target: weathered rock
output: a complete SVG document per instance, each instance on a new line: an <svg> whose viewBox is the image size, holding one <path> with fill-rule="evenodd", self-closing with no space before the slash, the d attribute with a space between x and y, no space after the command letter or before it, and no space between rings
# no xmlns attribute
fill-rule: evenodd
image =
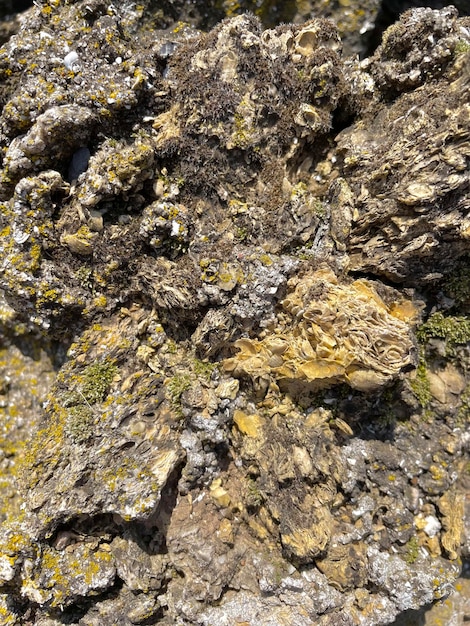
<svg viewBox="0 0 470 626"><path fill-rule="evenodd" d="M359 74L367 67L367 73L374 82L374 92L378 100L372 99L358 121L338 135L338 147L352 195L350 234L347 246L350 257L350 269L378 274L390 279L418 286L451 270L457 259L467 253L468 203L463 190L468 186L468 169L466 165L470 148L468 130L469 105L467 96L469 31L459 25L456 11L450 7L438 13L426 8L407 14L385 34L383 42L373 57L362 64ZM390 103L383 107L382 97ZM419 24L417 32L412 25Z"/></svg>
<svg viewBox="0 0 470 626"><path fill-rule="evenodd" d="M298 20L305 8L284 4L295 23L265 29L254 14L224 20L206 32L175 20L186 17L195 26L213 23L231 9L179 2L166 5L49 0L32 7L0 51L1 98L0 131L0 274L1 302L0 457L2 496L0 539L0 614L4 624L169 624L370 625L391 623L397 615L448 596L469 553L468 476L470 349L468 237L469 77L470 24L452 9L410 11L388 30L375 54L361 62L343 52L337 28L328 18ZM340 31L359 18L352 9ZM372 15L378 6L365 2L365 15Z"/></svg>

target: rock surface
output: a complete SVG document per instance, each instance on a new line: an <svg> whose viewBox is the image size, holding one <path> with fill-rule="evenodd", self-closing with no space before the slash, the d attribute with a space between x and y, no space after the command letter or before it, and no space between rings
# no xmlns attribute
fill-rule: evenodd
<svg viewBox="0 0 470 626"><path fill-rule="evenodd" d="M449 596L469 554L470 327L469 300L470 21L452 8L410 10L385 33L377 52L363 61L344 53L336 25L325 17L265 29L256 15L236 15L202 31L217 12L187 19L188 5L49 0L39 2L22 17L19 29L0 49L0 114L1 438L0 614L4 624L79 625L150 624L377 625ZM462 600L453 616L463 624L466 609Z"/></svg>

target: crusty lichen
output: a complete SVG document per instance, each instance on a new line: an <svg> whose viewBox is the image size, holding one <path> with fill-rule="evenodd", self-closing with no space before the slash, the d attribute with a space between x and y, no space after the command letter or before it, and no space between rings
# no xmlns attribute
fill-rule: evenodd
<svg viewBox="0 0 470 626"><path fill-rule="evenodd" d="M46 603L50 606L63 608L75 601L80 596L93 595L98 593L110 585L114 579L115 570L111 553L102 549L94 550L85 544L75 544L70 551L58 551L51 547L44 548L32 573L24 578L22 589L22 594L32 600L42 604Z"/></svg>
<svg viewBox="0 0 470 626"><path fill-rule="evenodd" d="M406 552L404 557L406 562L409 564L413 564L416 560L418 558L420 546L419 545L419 541L417 536L412 536L406 545Z"/></svg>

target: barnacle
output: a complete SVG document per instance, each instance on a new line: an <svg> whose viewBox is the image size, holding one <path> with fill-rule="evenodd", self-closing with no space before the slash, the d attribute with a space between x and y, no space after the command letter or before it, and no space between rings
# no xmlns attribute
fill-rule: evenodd
<svg viewBox="0 0 470 626"><path fill-rule="evenodd" d="M80 68L79 57L76 51L71 51L64 57L63 62L66 68L73 71L78 71Z"/></svg>
<svg viewBox="0 0 470 626"><path fill-rule="evenodd" d="M140 226L140 235L149 242L150 246L158 250L165 250L173 257L177 256L178 252L186 247L189 240L189 219L187 209L182 205L169 202L154 202L144 210Z"/></svg>
<svg viewBox="0 0 470 626"><path fill-rule="evenodd" d="M331 270L319 270L304 277L295 284L296 279L289 284L294 288L281 304L287 316L287 323L260 340L242 339L234 343L240 351L236 356L225 361L224 368L236 375L248 375L255 379L270 377L283 382L305 381L322 388L339 382L347 382L352 388L365 392L374 391L397 377L402 370L415 365L415 354L411 324L416 310L411 303L387 306L367 280L360 279L348 284L340 284Z"/></svg>

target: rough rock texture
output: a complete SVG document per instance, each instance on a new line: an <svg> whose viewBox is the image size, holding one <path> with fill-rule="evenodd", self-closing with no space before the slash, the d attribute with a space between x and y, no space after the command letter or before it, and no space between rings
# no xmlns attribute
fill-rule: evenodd
<svg viewBox="0 0 470 626"><path fill-rule="evenodd" d="M0 614L3 623L41 626L138 624L371 625L392 623L397 616L449 596L469 554L469 474L470 340L469 212L470 102L470 23L452 8L411 10L388 30L374 55L363 61L343 54L336 24L323 18L265 29L256 15L243 15L224 20L206 32L182 22L187 4L38 1L0 51L0 232L1 327L0 446L2 497L0 536ZM462 624L467 610L463 599L451 618Z"/></svg>

